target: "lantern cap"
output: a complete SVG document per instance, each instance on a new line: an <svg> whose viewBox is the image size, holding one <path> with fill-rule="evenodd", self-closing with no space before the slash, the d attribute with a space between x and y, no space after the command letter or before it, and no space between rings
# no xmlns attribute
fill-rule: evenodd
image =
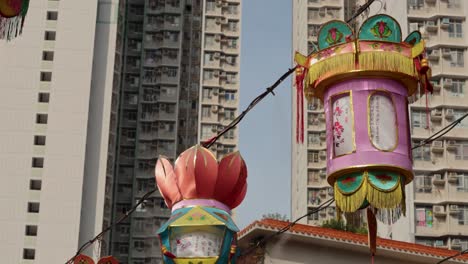
<svg viewBox="0 0 468 264"><path fill-rule="evenodd" d="M199 145L196 145L181 153L175 162L174 168L167 158L160 156L156 164L155 173L157 185L168 207L172 209L175 205L175 209L186 207L201 206L210 206L230 212L229 210L238 206L245 197L247 189L247 169L244 161L239 152L230 153L223 157L219 163L211 151Z"/></svg>
<svg viewBox="0 0 468 264"><path fill-rule="evenodd" d="M355 78L390 78L401 82L408 88L408 95L412 95L417 89L419 80L426 80L423 76L432 74L428 68L420 69L420 61L425 55L425 45L418 30L413 32L403 41L400 26L396 20L390 16L382 14L369 17L362 25L356 35L349 25L342 21L334 20L322 25L318 34L318 49L307 57L299 53L295 53L295 60L298 65L309 70L305 79L305 94L308 100L314 97L323 99L324 93L328 86L340 81Z"/></svg>

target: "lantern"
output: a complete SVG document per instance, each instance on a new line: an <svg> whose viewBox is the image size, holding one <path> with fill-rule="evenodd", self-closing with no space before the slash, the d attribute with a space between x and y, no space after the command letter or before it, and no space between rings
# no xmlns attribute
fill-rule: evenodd
<svg viewBox="0 0 468 264"><path fill-rule="evenodd" d="M9 40L21 34L25 19L28 10L29 4L29 0L0 0L0 39L5 39Z"/></svg>
<svg viewBox="0 0 468 264"><path fill-rule="evenodd" d="M93 259L88 256L81 254L74 259L74 260L73 264L93 264L95 263ZM119 263L115 258L111 256L107 256L100 259L97 264L117 264Z"/></svg>
<svg viewBox="0 0 468 264"><path fill-rule="evenodd" d="M160 157L156 165L155 172L158 187L167 205L172 211L171 218L157 231L160 237L164 263L170 264L177 263L187 264L192 263L216 264L234 263L237 251L237 239L236 234L239 230L231 218L231 210L239 205L245 197L247 186L246 182L247 172L244 161L238 152L228 154L218 163L214 155L207 149L197 145L183 152L176 161L174 169L166 158Z"/></svg>
<svg viewBox="0 0 468 264"><path fill-rule="evenodd" d="M413 180L410 134L407 97L415 93L420 81L424 91L432 91L429 80L430 72L425 55L424 43L419 32L413 32L402 43L400 27L396 20L389 16L380 14L369 18L364 22L356 36L349 25L341 21L330 21L322 26L318 35L318 51L306 57L296 53L296 61L306 74L300 77L304 78L304 93L308 100L314 97L322 99L324 104L327 133L327 181L333 188L337 208L344 212L354 212L359 209L369 207L368 216L376 213L381 220L392 223L405 211L405 199L404 186ZM369 234L373 233L370 226ZM375 222L370 219L369 223Z"/></svg>

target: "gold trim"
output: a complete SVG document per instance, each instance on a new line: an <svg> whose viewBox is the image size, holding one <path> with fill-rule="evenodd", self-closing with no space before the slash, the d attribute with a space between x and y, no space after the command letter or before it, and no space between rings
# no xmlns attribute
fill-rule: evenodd
<svg viewBox="0 0 468 264"><path fill-rule="evenodd" d="M399 137L398 120L398 116L397 114L395 100L393 94L387 90L383 89L377 89L372 91L371 91L368 96L367 103L367 116L368 136L369 140L372 146L379 151L386 152L392 152L398 147L399 143ZM393 107L395 119L395 123L396 139L394 146L387 150L383 149L380 148L375 145L372 139L372 132L370 124L370 101L371 97L379 93L383 94L387 94L391 99Z"/></svg>
<svg viewBox="0 0 468 264"><path fill-rule="evenodd" d="M353 150L350 152L338 155L335 154L335 151L334 136L333 136L332 149L333 159L347 155L351 154L356 152L355 130L354 108L352 92L352 90L347 90L331 95L329 98L329 102L328 104L330 108L330 122L329 122L332 126L331 131L333 135L333 126L334 121L333 116L333 107L334 99L337 97L345 97L342 95L349 94L350 106L351 110L352 124L352 134Z"/></svg>
<svg viewBox="0 0 468 264"><path fill-rule="evenodd" d="M405 185L409 183L413 180L414 176L413 171L402 167L392 165L384 164L366 164L364 165L359 165L351 166L335 171L327 176L327 182L332 186L333 186L337 178L346 174L360 171L373 170L388 170L394 172L400 173L404 176L406 180Z"/></svg>

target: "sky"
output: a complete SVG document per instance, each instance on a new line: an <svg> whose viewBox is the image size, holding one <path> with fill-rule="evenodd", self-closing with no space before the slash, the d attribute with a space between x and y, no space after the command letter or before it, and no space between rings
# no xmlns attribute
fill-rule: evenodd
<svg viewBox="0 0 468 264"><path fill-rule="evenodd" d="M248 189L246 197L243 202L236 210L236 222L241 229L256 220L261 219L263 214L274 213L279 213L290 217L291 191L290 185L291 177L291 80L289 76L275 91L276 96L269 95L253 109L247 115L239 125L239 149L247 165L248 173ZM292 44L292 1L286 0L244 0L242 10L240 94L240 107L239 113L246 108L251 101L273 83L291 67Z"/></svg>

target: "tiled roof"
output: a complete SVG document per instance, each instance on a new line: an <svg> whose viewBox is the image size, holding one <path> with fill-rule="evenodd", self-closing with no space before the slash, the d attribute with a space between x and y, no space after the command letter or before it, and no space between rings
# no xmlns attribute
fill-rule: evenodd
<svg viewBox="0 0 468 264"><path fill-rule="evenodd" d="M315 226L312 226L300 224L295 224L288 232L306 235L312 237L323 238L357 244L368 245L368 240L367 235L357 234L349 232ZM377 248L395 250L393 251L405 252L420 255L424 255L438 257L446 257L454 255L458 253L458 251L439 248L417 244L398 241L394 240L378 238L377 241ZM282 221L271 219L263 219L254 222L239 232L239 238L245 235L255 228L262 228L277 231L283 228L289 224L289 222ZM455 258L455 259L468 261L468 254L466 254Z"/></svg>

